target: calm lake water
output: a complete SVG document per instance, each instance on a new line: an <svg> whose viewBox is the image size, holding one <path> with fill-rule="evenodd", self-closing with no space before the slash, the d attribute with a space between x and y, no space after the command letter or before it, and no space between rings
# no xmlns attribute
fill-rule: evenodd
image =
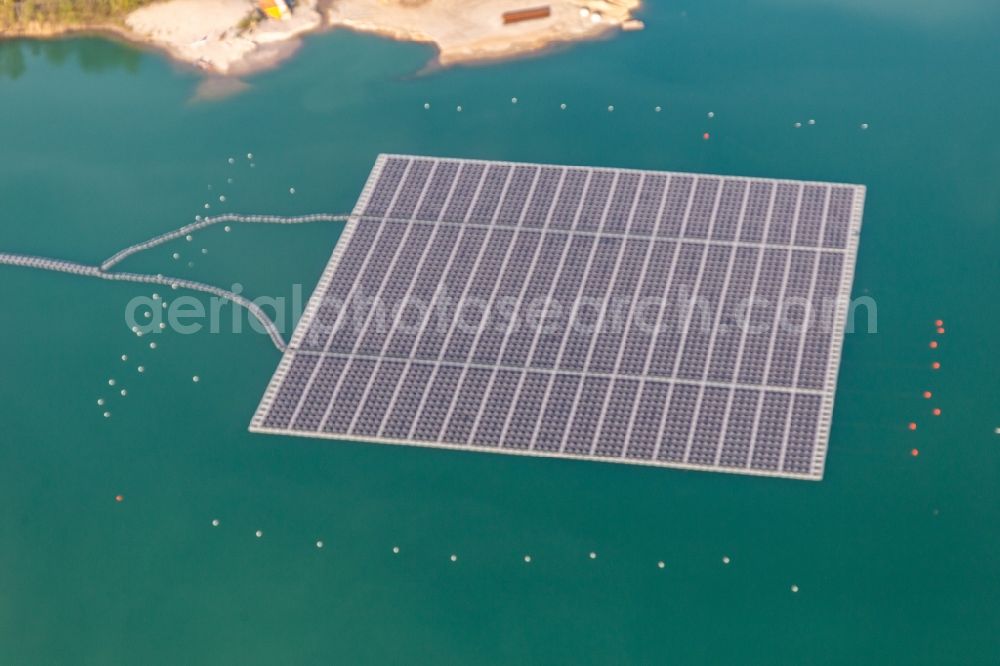
<svg viewBox="0 0 1000 666"><path fill-rule="evenodd" d="M0 420L0 664L592 663L849 664L1000 664L1000 435L1000 355L997 348L1000 227L1000 9L993 1L919 2L709 0L689 5L653 1L642 11L648 30L503 64L420 73L432 50L344 32L312 36L292 62L247 80L248 90L221 100L198 99L199 77L154 55L95 39L0 45L0 249L97 263L120 247L184 224L203 209L284 214L349 210L377 153L384 151L856 182L869 186L854 293L876 299L878 333L847 335L825 479L819 483L251 435L246 425L280 356L265 336L224 324L220 334L133 336L124 323L125 303L148 288L0 267ZM339 225L216 228L131 259L121 268L173 274L228 286L238 281L249 295L290 296L296 283L311 291L339 234ZM928 349L937 317L948 329L936 351Z"/></svg>

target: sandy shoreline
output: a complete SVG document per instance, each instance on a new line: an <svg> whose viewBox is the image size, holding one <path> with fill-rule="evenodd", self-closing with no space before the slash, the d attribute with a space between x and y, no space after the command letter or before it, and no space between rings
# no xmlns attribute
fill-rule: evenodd
<svg viewBox="0 0 1000 666"><path fill-rule="evenodd" d="M241 76L273 67L295 53L304 35L323 30L341 28L381 35L393 39L434 44L438 51L438 63L444 65L504 59L537 52L556 44L598 38L623 27L642 27L631 17L640 0L548 0L549 17L505 25L502 16L504 12L540 6L540 0L323 0L299 0L290 20L252 20L256 3L251 0L165 0L135 10L119 22L72 25L30 23L3 30L0 38L55 38L80 34L106 35L138 46L163 51L176 60L216 76Z"/></svg>

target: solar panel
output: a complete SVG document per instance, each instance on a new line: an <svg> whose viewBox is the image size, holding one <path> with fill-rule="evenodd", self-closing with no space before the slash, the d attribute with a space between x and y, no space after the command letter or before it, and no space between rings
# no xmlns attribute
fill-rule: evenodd
<svg viewBox="0 0 1000 666"><path fill-rule="evenodd" d="M865 193L863 186L678 173L381 155L253 418L251 431L813 479L822 478Z"/></svg>

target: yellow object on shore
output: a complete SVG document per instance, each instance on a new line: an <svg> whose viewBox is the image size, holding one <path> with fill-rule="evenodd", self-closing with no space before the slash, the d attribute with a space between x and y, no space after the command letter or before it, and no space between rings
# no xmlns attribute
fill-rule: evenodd
<svg viewBox="0 0 1000 666"><path fill-rule="evenodd" d="M285 0L259 0L258 6L266 16L273 19L283 20L287 20L291 18L290 8Z"/></svg>

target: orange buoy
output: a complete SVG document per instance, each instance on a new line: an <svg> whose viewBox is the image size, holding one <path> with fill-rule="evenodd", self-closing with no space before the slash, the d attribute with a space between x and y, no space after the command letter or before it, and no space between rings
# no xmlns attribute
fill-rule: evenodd
<svg viewBox="0 0 1000 666"><path fill-rule="evenodd" d="M938 318L935 322L935 326L938 327L944 326L943 325L943 320L939 319Z"/></svg>
<svg viewBox="0 0 1000 666"><path fill-rule="evenodd" d="M703 140L709 140L710 138L710 134L707 132L706 131L703 135Z"/></svg>
<svg viewBox="0 0 1000 666"><path fill-rule="evenodd" d="M923 393L923 397L926 399L930 399L932 397L932 393L929 391L924 391Z"/></svg>
<svg viewBox="0 0 1000 666"><path fill-rule="evenodd" d="M932 349L936 349L938 346L938 342L933 340L929 343L929 347Z"/></svg>
<svg viewBox="0 0 1000 666"><path fill-rule="evenodd" d="M914 422L910 422L908 425L909 430L913 431L917 429L917 424Z"/></svg>
<svg viewBox="0 0 1000 666"><path fill-rule="evenodd" d="M120 494L119 494L115 496L115 501L120 503L121 502L124 500L124 496Z"/></svg>
<svg viewBox="0 0 1000 666"><path fill-rule="evenodd" d="M932 369L936 370L940 369L941 365L940 362L935 361L935 362L932 363Z"/></svg>
<svg viewBox="0 0 1000 666"><path fill-rule="evenodd" d="M937 328L937 332L940 336L941 335L945 334L945 330L943 327L939 327Z"/></svg>
<svg viewBox="0 0 1000 666"><path fill-rule="evenodd" d="M940 416L941 412L941 409L939 408L935 408L932 410L932 414L935 416Z"/></svg>
<svg viewBox="0 0 1000 666"><path fill-rule="evenodd" d="M911 456L916 457L919 455L919 450L915 448L914 448L912 449L911 450Z"/></svg>

